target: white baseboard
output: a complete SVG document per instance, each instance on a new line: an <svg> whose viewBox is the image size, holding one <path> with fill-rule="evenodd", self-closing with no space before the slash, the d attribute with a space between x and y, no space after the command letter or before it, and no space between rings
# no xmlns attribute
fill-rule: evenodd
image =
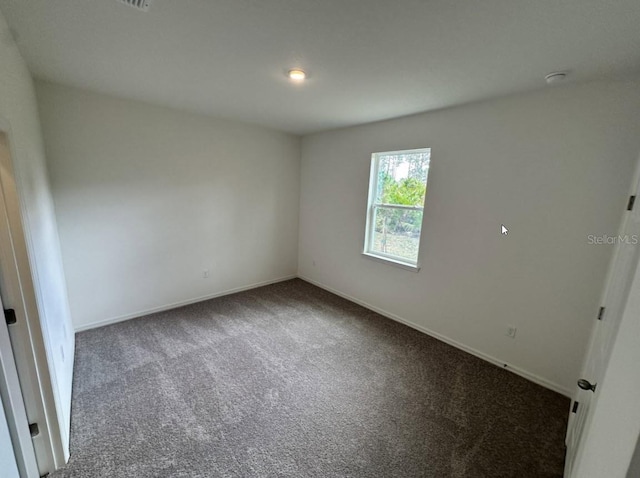
<svg viewBox="0 0 640 478"><path fill-rule="evenodd" d="M302 275L298 275L299 278L314 285L375 312L383 316L406 325L450 345L500 367L507 370L546 388L552 390L565 396L571 398L572 392L564 387L518 367L512 365L447 337L443 335L384 310L344 293Z"/></svg>
<svg viewBox="0 0 640 478"><path fill-rule="evenodd" d="M192 304L199 302L240 292L292 279L297 278L297 274L287 276L235 288L199 297L176 302L148 309L87 324L82 325L74 329L76 333L140 317Z"/></svg>

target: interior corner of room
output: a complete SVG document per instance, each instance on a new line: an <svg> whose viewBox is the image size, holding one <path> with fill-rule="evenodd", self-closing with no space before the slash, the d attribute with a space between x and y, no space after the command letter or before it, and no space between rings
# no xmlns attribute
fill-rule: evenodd
<svg viewBox="0 0 640 478"><path fill-rule="evenodd" d="M372 463L397 476L469 476L522 472L518 464L501 457L519 417L541 416L539 435L562 436L562 444L532 443L537 455L519 465L543 474L546 454L554 459L547 475L574 478L632 478L638 465L640 379L637 374L640 296L637 195L640 170L640 65L628 45L640 48L640 35L634 33L640 10L631 0L601 7L572 0L561 6L495 0L485 13L471 2L449 7L401 0L408 11L396 19L409 28L434 7L444 23L426 22L449 42L449 50L434 40L424 54L443 66L440 74L417 65L414 78L406 60L420 51L414 32L376 38L369 30L395 18L393 8L380 1L361 17L365 3L316 5L309 0L276 16L285 7L186 2L184 10L163 1L90 3L0 0L0 293L7 325L0 325L0 436L14 451L0 450L0 465L11 477L123 475L153 460L155 473L196 473L185 460L202 447L215 455L207 465L227 476L314 476L312 462L327 476L370 476ZM171 426L192 451L176 444L166 459L147 450L113 459L86 445L96 437L73 426L93 415L122 419L126 404L99 401L115 390L99 389L117 376L141 379L143 367L182 411L167 411L167 419L140 416L140 442ZM300 445L285 452L249 440L259 421L246 425L247 409L261 406L320 428L337 456L354 446L348 459L315 456L291 427L268 422L275 432ZM394 433L388 402L426 422L402 444L400 464L375 436ZM529 392L478 425L467 401L511 389ZM185 36L180 44L160 34L155 48L136 41L137 59L120 43L164 31L174 23ZM216 27L230 35L230 45L217 44L209 61L195 45L196 39L217 40ZM310 32L298 42L279 36L286 19ZM195 420L204 402L219 404L220 422ZM492 31L489 13L511 8L520 32L503 16L494 17L505 37ZM444 24L461 27L470 24L474 46L441 29ZM119 22L113 45L100 46L110 32L100 17ZM329 391L344 399L342 408L313 401ZM477 86L465 76L475 54L488 64L478 65ZM265 24L245 39L235 31L260 18ZM537 33L546 31L567 48L556 53ZM103 63L80 52L80 40L105 55ZM619 25L610 36L588 29L586 25ZM304 408L284 384L295 383L310 409ZM242 432L236 441L215 435L225 427ZM126 428L114 422L99 440L116 440L108 433ZM130 400L150 399L142 383ZM564 409L546 430L544 420L565 404ZM433 469L415 458L432 452ZM391 92L388 83L397 75L402 86ZM189 385L208 388L205 401ZM64 27L73 11L81 25ZM169 360L182 353L189 368ZM504 63L514 74L492 74ZM441 448L428 441L446 435ZM322 47L313 38L324 38L333 49ZM338 48L350 44L357 55ZM346 440L335 445L331 433Z"/></svg>

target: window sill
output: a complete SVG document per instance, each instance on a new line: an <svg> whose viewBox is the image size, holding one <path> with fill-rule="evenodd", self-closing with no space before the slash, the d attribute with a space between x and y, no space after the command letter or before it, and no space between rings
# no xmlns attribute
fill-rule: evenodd
<svg viewBox="0 0 640 478"><path fill-rule="evenodd" d="M362 255L368 258L373 260L391 265L410 271L417 273L420 269L420 266L409 263L404 262L383 256L382 256L367 252L363 252Z"/></svg>

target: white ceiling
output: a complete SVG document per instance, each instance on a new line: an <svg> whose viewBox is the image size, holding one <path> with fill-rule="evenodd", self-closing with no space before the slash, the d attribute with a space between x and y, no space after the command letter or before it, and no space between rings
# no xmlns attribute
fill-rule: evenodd
<svg viewBox="0 0 640 478"><path fill-rule="evenodd" d="M19 46L35 76L65 84L217 116L252 122L299 134L405 115L545 86L543 76L552 70L571 69L571 81L626 75L640 70L640 0L154 0L147 14L112 0L0 0L0 9L18 38ZM303 85L290 84L283 73L294 65L307 69L311 78Z"/></svg>

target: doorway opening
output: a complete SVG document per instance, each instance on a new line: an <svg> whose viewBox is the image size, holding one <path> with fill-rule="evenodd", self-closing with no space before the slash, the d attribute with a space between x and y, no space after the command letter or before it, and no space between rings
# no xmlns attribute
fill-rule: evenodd
<svg viewBox="0 0 640 478"><path fill-rule="evenodd" d="M23 225L23 220L12 159L12 150L7 127L0 131L0 299L2 303L5 319L0 326L0 343L2 367L0 382L0 393L18 469L23 476L41 476L53 471L65 461L55 400L42 327L38 309Z"/></svg>

